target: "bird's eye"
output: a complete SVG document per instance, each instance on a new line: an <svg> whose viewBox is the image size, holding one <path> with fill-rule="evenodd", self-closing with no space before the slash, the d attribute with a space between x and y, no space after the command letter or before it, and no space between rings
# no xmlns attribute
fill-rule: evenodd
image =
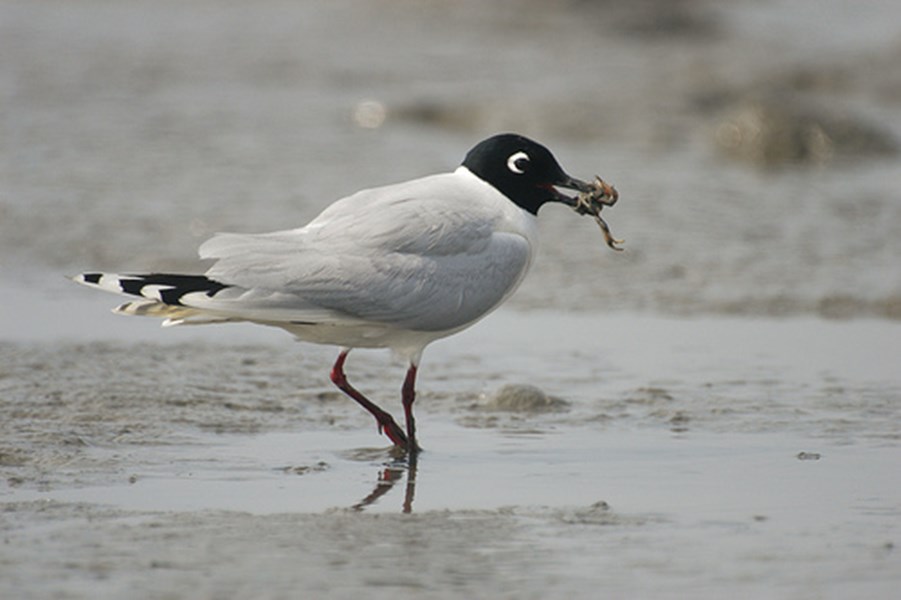
<svg viewBox="0 0 901 600"><path fill-rule="evenodd" d="M516 174L524 174L530 160L529 156L524 151L519 151L510 156L507 161L507 166L510 171Z"/></svg>

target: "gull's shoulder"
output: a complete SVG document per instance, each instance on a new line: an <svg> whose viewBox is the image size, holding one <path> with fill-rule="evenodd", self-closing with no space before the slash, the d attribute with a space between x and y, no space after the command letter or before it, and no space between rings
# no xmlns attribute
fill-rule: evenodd
<svg viewBox="0 0 901 600"><path fill-rule="evenodd" d="M334 220L363 219L387 212L393 215L429 210L444 213L449 210L457 212L469 212L478 208L486 209L495 207L503 196L465 168L461 167L452 172L431 175L388 185L364 189L335 201L310 222L307 227L319 227Z"/></svg>
<svg viewBox="0 0 901 600"><path fill-rule="evenodd" d="M474 252L484 248L496 234L511 234L523 238L532 247L538 242L534 216L521 209L494 188L473 174L464 166L452 172L433 175L394 184L362 190L334 202L304 227L261 234L219 233L200 247L201 257L214 259L237 258L242 265L250 255L284 258L298 251L327 254L333 257L348 254L364 254L371 251L443 255Z"/></svg>

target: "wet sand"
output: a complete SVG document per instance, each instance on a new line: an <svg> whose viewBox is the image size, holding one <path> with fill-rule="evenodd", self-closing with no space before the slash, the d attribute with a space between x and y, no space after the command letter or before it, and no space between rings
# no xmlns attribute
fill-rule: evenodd
<svg viewBox="0 0 901 600"><path fill-rule="evenodd" d="M896 476L901 429L901 298L898 142L901 137L901 35L897 3L886 0L851 10L841 1L648 2L360 3L227 5L215 3L0 2L0 90L4 106L0 169L0 597L7 598L674 598L890 598L900 585L901 480ZM292 342L283 332L239 325L161 330L154 321L110 315L117 299L77 287L62 276L84 270L199 270L195 247L215 230L260 231L303 224L332 200L354 190L450 168L476 138L511 128L544 140L576 177L598 173L618 187L622 201L605 216L627 251L608 252L594 223L562 209L541 211L542 246L534 272L508 305L471 329L426 350L416 411L424 451L414 470L394 457L369 417L332 387L327 375L335 350ZM396 414L403 367L385 353L357 351L347 363L350 378Z"/></svg>
<svg viewBox="0 0 901 600"><path fill-rule="evenodd" d="M897 540L901 494L897 473L901 382L893 360L901 351L901 326L869 321L830 323L817 320L663 319L656 317L575 317L561 313L503 311L457 339L435 345L424 364L418 413L424 451L414 472L393 457L367 415L326 385L332 351L273 338L268 344L201 339L210 334L188 329L181 341L156 341L169 332L137 328L135 343L96 338L101 318L84 323L86 342L54 344L14 342L3 345L3 535L4 595L19 597L114 597L141 589L140 597L180 597L198 588L202 597L288 597L300 590L315 597L543 597L560 594L589 598L600 588L615 596L718 597L725 590L747 596L838 598L864 590L873 597L889 597L898 577ZM400 407L389 394L403 369L381 352L357 352L349 368L394 412Z"/></svg>

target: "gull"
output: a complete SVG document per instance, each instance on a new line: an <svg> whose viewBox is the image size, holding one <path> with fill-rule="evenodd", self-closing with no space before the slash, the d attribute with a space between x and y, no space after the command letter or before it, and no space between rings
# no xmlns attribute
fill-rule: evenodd
<svg viewBox="0 0 901 600"><path fill-rule="evenodd" d="M282 328L304 341L341 347L330 374L331 382L375 417L379 430L412 459L419 451L413 409L416 377L423 351L428 344L471 326L507 300L525 278L538 245L537 213L544 204L557 201L578 210L579 198L566 196L557 187L589 193L593 185L569 176L546 147L519 134L508 133L491 136L475 145L454 171L361 191L335 201L304 227L260 234L218 233L199 247L200 258L214 261L205 274L121 274L85 272L72 279L101 290L139 297L114 309L116 313L164 318L163 326L233 322L249 322ZM392 417L350 384L343 368L349 352L355 348L389 348L409 364L401 390L405 430Z"/></svg>

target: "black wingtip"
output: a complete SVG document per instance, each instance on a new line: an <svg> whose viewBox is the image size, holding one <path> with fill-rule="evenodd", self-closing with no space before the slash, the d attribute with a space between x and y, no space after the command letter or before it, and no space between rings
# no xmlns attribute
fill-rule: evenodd
<svg viewBox="0 0 901 600"><path fill-rule="evenodd" d="M182 306L182 299L185 295L199 292L211 297L230 286L211 279L203 275L170 274L162 273L138 274L117 274L94 272L87 272L71 278L76 282L98 287L107 291L152 299L170 305Z"/></svg>
<svg viewBox="0 0 901 600"><path fill-rule="evenodd" d="M182 305L181 300L183 296L190 293L201 292L211 297L220 291L230 286L211 279L203 275L190 275L153 273L140 275L125 275L120 278L119 284L123 292L141 297L143 288L148 285L159 286L167 286L168 289L159 290L159 297L163 303L173 305Z"/></svg>

